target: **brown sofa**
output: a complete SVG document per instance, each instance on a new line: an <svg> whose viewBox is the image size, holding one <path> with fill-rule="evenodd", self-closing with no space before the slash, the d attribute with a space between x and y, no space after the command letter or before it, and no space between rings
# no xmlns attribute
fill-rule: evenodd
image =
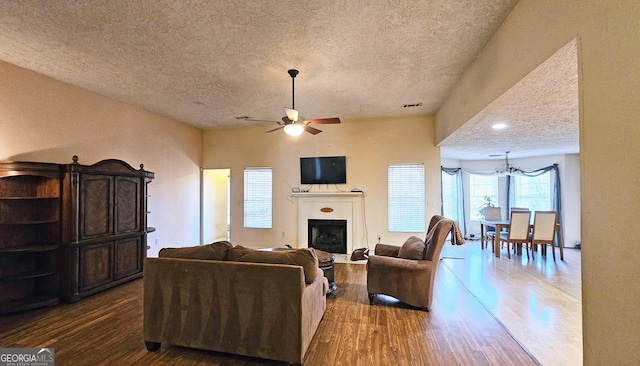
<svg viewBox="0 0 640 366"><path fill-rule="evenodd" d="M313 249L301 249L282 253L258 251L237 246L233 249L229 244L226 251L219 245L212 250L209 246L163 250L158 258L146 258L144 266L144 338L148 351L156 351L163 342L176 345L301 364L308 347L325 311L328 283L317 263L317 258Z"/></svg>
<svg viewBox="0 0 640 366"><path fill-rule="evenodd" d="M367 265L367 290L372 305L376 294L383 294L391 296L409 305L429 311L433 298L433 288L436 272L439 265L441 250L448 235L452 230L455 223L451 220L438 215L432 218L429 231L425 241L415 237L408 238L402 247L384 244L377 244L375 248L375 254L369 257Z"/></svg>

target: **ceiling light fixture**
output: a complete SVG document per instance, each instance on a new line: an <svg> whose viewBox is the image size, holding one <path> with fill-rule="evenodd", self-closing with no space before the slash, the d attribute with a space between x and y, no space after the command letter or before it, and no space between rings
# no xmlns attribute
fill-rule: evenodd
<svg viewBox="0 0 640 366"><path fill-rule="evenodd" d="M521 169L508 161L508 155L510 151L506 151L505 154L505 163L501 165L495 170L496 172L499 176L516 175L520 173Z"/></svg>
<svg viewBox="0 0 640 366"><path fill-rule="evenodd" d="M504 123L500 122L498 123L494 123L496 124L491 125L492 128L496 130L501 130L507 127L508 126Z"/></svg>
<svg viewBox="0 0 640 366"><path fill-rule="evenodd" d="M297 136L301 135L304 130L304 127L300 124L295 123L291 123L284 126L284 129L285 133L291 136Z"/></svg>

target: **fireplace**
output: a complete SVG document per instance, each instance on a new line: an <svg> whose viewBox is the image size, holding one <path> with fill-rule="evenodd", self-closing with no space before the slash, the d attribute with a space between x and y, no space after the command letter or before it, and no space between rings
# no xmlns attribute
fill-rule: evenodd
<svg viewBox="0 0 640 366"><path fill-rule="evenodd" d="M364 205L362 192L298 192L291 195L298 200L298 248L302 248L313 247L313 237L311 237L309 229L310 220L335 220L346 221L346 227L342 235L346 236L346 252L344 248L333 253L351 253L354 249L354 245L364 246L365 241L364 220ZM333 235L339 235L334 232Z"/></svg>
<svg viewBox="0 0 640 366"><path fill-rule="evenodd" d="M336 253L347 254L347 220L308 219L308 242L309 246L317 249L332 253Z"/></svg>

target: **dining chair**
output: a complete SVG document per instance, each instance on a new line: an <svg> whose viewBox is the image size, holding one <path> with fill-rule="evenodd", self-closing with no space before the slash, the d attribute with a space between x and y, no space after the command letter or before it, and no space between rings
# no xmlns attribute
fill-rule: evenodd
<svg viewBox="0 0 640 366"><path fill-rule="evenodd" d="M508 232L500 232L500 239L502 243L506 243L508 256L509 260L511 257L510 253L511 251L511 244L513 244L513 249L518 244L524 245L524 248L527 254L527 258L529 258L528 243L529 239L531 211L511 211L510 224Z"/></svg>
<svg viewBox="0 0 640 366"><path fill-rule="evenodd" d="M511 206L510 211L530 211L530 209L525 207L512 207Z"/></svg>
<svg viewBox="0 0 640 366"><path fill-rule="evenodd" d="M532 253L533 255L534 248L538 245L542 245L541 251L542 255L546 255L546 244L551 246L554 261L556 260L555 253L555 240L557 229L557 211L536 211L534 217L533 232L531 236L531 241ZM560 255L562 261L563 259L563 251L560 245Z"/></svg>
<svg viewBox="0 0 640 366"><path fill-rule="evenodd" d="M497 220L502 220L501 211L501 207L484 207L484 219L492 221ZM485 235L487 241L485 244L485 238L481 238L481 249L484 249L488 244L489 239L491 239L492 244L491 248L494 253L495 237L495 230L486 230Z"/></svg>
<svg viewBox="0 0 640 366"><path fill-rule="evenodd" d="M527 207L510 207L510 212L515 211L529 211L531 210ZM508 229L503 230L506 231L508 231Z"/></svg>

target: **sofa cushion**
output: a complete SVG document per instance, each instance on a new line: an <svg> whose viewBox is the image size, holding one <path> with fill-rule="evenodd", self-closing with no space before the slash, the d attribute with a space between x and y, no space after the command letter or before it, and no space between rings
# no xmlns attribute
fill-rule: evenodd
<svg viewBox="0 0 640 366"><path fill-rule="evenodd" d="M233 245L226 241L219 241L206 245L177 248L164 248L160 250L159 257L179 258L186 259L215 260L226 260L227 258L229 249L233 247Z"/></svg>
<svg viewBox="0 0 640 366"><path fill-rule="evenodd" d="M295 265L302 266L305 278L305 283L310 284L316 279L318 272L318 260L314 248L306 248L278 251L265 251L248 248L237 245L229 250L228 256L228 260L232 261L262 263Z"/></svg>
<svg viewBox="0 0 640 366"><path fill-rule="evenodd" d="M419 260L424 259L426 247L425 243L419 238L415 236L412 236L407 239L400 249L398 254L398 258Z"/></svg>

